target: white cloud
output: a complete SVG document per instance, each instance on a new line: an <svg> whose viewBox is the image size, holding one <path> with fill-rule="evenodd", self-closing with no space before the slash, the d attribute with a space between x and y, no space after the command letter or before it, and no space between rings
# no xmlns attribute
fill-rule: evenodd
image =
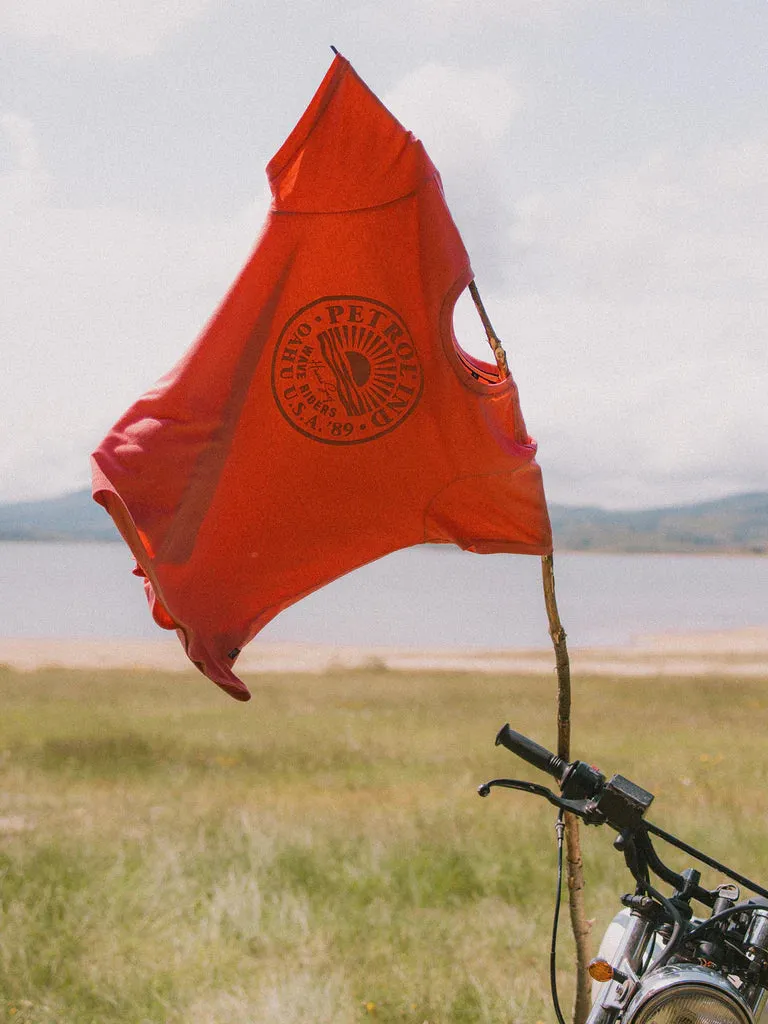
<svg viewBox="0 0 768 1024"><path fill-rule="evenodd" d="M439 168L465 166L478 147L485 153L503 139L522 104L520 93L511 80L507 69L461 69L433 63L427 63L405 76L384 96L383 101L401 122L423 140L431 156Z"/></svg>
<svg viewBox="0 0 768 1024"><path fill-rule="evenodd" d="M499 227L499 219L505 219L504 154L510 130L523 103L522 94L507 68L470 69L427 63L402 78L383 98L385 104L405 126L421 139L441 175L449 203L476 269L483 265L485 281L496 282L502 258L499 246L507 244Z"/></svg>
<svg viewBox="0 0 768 1024"><path fill-rule="evenodd" d="M16 168L0 180L0 347L3 353L3 395L4 443L0 452L0 499L64 491L87 482L87 453L121 412L185 351L219 303L251 249L266 210L266 189L249 207L226 216L182 220L115 206L73 209L57 205L36 183L45 176L37 158L32 125L7 114L0 125L19 139Z"/></svg>
<svg viewBox="0 0 768 1024"><path fill-rule="evenodd" d="M71 50L96 52L122 58L145 56L154 53L166 39L188 23L200 19L213 0L3 0L0 10L0 32L32 39L54 38Z"/></svg>
<svg viewBox="0 0 768 1024"><path fill-rule="evenodd" d="M768 280L768 141L754 141L707 149L697 154L671 152L652 155L642 165L615 169L590 181L578 183L555 194L532 194L517 201L512 237L530 278L582 294L622 294L629 299L655 294L703 294L734 298L755 286L764 287Z"/></svg>
<svg viewBox="0 0 768 1024"><path fill-rule="evenodd" d="M474 19L496 17L518 21L535 21L552 19L593 4L596 0L476 0L471 6L471 14ZM464 14L467 7L465 0L423 0L425 6L435 9L444 14Z"/></svg>
<svg viewBox="0 0 768 1024"><path fill-rule="evenodd" d="M0 133L5 136L11 156L9 170L0 176L0 211L21 208L43 196L47 190L48 176L44 169L32 123L26 118L15 113L8 112L0 115Z"/></svg>
<svg viewBox="0 0 768 1024"><path fill-rule="evenodd" d="M697 154L657 154L640 166L618 169L552 194L532 194L518 201L510 236L518 259L507 297L494 296L498 330L513 323L515 338L507 344L513 371L523 385L524 408L531 429L539 438L554 500L627 505L650 505L764 486L768 449L768 422L765 324L768 316L768 141L712 147Z"/></svg>
<svg viewBox="0 0 768 1024"><path fill-rule="evenodd" d="M671 503L740 490L763 489L768 455L768 413L765 406L765 357L749 354L750 347L759 345L759 331L753 325L751 337L742 337L748 320L738 308L689 297L641 300L633 304L606 296L599 299L539 293L504 301L494 297L492 304L497 327L505 337L510 364L521 389L523 406L530 430L538 440L550 498L554 501L628 507ZM764 324L768 316L768 302L763 302L757 318Z"/></svg>
<svg viewBox="0 0 768 1024"><path fill-rule="evenodd" d="M519 25L534 25L544 22L561 22L582 16L587 10L604 11L610 6L605 0L476 0L470 5L464 0L422 0L422 5L440 17L476 25L489 22L513 23ZM623 0L619 8L617 4L612 13L620 17L631 17L638 15L645 18L659 15L671 9L674 0Z"/></svg>

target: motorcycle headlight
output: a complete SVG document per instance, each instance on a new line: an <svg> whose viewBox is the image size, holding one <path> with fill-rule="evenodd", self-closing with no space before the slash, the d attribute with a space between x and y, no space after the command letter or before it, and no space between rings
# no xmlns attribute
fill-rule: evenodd
<svg viewBox="0 0 768 1024"><path fill-rule="evenodd" d="M692 965L673 965L651 973L631 1000L624 1018L625 1024L753 1024L753 1018L734 987L724 978L713 971Z"/></svg>

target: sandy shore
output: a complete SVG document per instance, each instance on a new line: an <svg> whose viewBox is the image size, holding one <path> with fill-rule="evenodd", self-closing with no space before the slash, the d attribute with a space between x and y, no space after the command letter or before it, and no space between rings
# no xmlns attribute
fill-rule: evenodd
<svg viewBox="0 0 768 1024"><path fill-rule="evenodd" d="M768 677L768 627L755 627L714 633L689 633L639 637L627 647L570 648L572 671L614 675L673 675L726 674ZM290 672L322 673L337 667L351 668L380 666L396 670L456 670L478 672L553 673L554 667L553 653L547 650L482 651L465 649L410 650L382 647L367 648L293 644L262 644L257 641L244 651L238 662L239 673ZM174 672L192 669L175 637L164 637L157 640L35 639L0 638L0 662L22 672L49 666L77 668L139 668Z"/></svg>

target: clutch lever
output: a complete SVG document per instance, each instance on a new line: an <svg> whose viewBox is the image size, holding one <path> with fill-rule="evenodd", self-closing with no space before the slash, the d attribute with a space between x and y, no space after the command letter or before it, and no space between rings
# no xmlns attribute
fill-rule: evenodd
<svg viewBox="0 0 768 1024"><path fill-rule="evenodd" d="M606 819L604 815L600 813L594 801L590 799L580 800L571 800L560 797L543 785L524 780L506 779L493 779L478 787L478 793L482 798L490 795L491 788L496 787L506 788L526 792L543 797L550 803L562 810L575 814L588 824L600 825L605 823Z"/></svg>

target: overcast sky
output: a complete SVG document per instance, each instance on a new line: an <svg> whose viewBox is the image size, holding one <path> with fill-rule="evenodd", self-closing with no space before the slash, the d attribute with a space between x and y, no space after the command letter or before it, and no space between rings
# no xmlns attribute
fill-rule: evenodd
<svg viewBox="0 0 768 1024"><path fill-rule="evenodd" d="M480 290L508 354L552 502L622 507L664 505L768 487L768 3L764 0L418 0L386 3L224 0L2 0L0 7L0 400L0 502L48 496L88 484L88 454L119 415L189 347L249 254L267 207L264 165L293 126L328 68L333 42L404 124L423 140L443 176L448 201L471 256ZM456 328L465 347L483 353L483 332L461 307Z"/></svg>

